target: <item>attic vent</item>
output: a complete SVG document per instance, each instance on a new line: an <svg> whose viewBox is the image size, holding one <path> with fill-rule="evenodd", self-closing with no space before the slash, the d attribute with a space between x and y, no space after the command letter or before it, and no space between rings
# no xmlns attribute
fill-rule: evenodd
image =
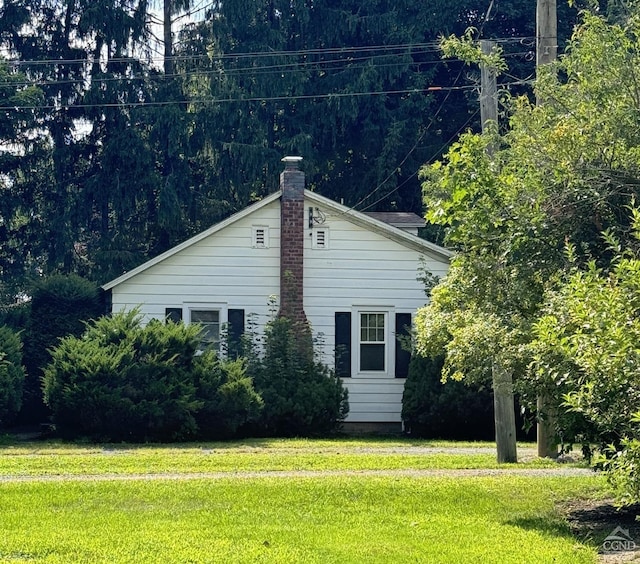
<svg viewBox="0 0 640 564"><path fill-rule="evenodd" d="M252 226L252 248L269 248L269 235L267 226Z"/></svg>
<svg viewBox="0 0 640 564"><path fill-rule="evenodd" d="M312 245L314 249L327 249L329 246L329 234L328 229L324 228L322 229L316 229L312 232L313 236L313 245Z"/></svg>

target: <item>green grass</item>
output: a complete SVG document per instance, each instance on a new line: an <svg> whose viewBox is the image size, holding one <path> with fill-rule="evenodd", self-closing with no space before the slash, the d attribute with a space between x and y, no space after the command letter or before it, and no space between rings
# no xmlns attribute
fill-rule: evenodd
<svg viewBox="0 0 640 564"><path fill-rule="evenodd" d="M321 470L357 469L358 462L381 469L460 468L457 457L479 468L491 467L483 455L457 454L426 454L431 443L359 440L323 441L297 441L293 440L161 447L74 446L59 443L7 445L0 449L0 517L0 562L87 563L250 563L377 563L415 562L452 563L595 562L595 547L575 541L555 505L558 501L580 497L600 497L606 493L602 476L536 477L521 475L462 477L454 475L420 476L323 475ZM302 465L319 472L316 476L238 477L232 473L212 479L189 476L204 471L241 471L297 469ZM138 474L146 467L153 473L174 472L186 476L150 480L121 474ZM96 481L87 476L112 472L115 466L119 479ZM47 480L54 473L75 475L75 479ZM421 452L402 457L402 447ZM32 475L26 483L6 478ZM538 462L519 465L525 468L541 468Z"/></svg>
<svg viewBox="0 0 640 564"><path fill-rule="evenodd" d="M102 445L80 446L56 442L6 446L0 449L0 475L40 475L83 474L200 473L250 471L290 471L418 469L484 469L497 468L495 446L490 443L455 443L456 454L441 451L452 448L454 443L360 439L338 440L265 439L242 442L168 446ZM532 459L527 465L539 467L556 467L557 463L544 459ZM468 451L482 447L486 451L479 454ZM533 445L520 445L525 448Z"/></svg>

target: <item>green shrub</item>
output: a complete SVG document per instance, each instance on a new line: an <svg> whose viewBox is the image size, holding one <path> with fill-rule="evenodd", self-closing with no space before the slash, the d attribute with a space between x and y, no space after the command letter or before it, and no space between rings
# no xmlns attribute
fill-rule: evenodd
<svg viewBox="0 0 640 564"><path fill-rule="evenodd" d="M444 385L441 381L441 372L443 365L443 357L433 359L415 355L410 361L409 372L403 395L402 417L406 431L412 435L429 438L480 440L494 440L493 402L491 390L449 379Z"/></svg>
<svg viewBox="0 0 640 564"><path fill-rule="evenodd" d="M640 441L636 439L626 439L622 440L619 447L612 445L602 451L596 464L606 471L607 479L615 496L616 504L620 506L636 505L640 499L640 464Z"/></svg>
<svg viewBox="0 0 640 564"><path fill-rule="evenodd" d="M24 362L27 374L25 384L25 400L20 420L26 423L41 422L49 415L43 403L41 381L43 370L50 360L50 349L57 345L60 339L69 335L78 336L82 334L85 328L84 323L101 315L101 309L97 285L76 275L54 275L38 280L31 289L31 297L29 321L24 340Z"/></svg>
<svg viewBox="0 0 640 564"><path fill-rule="evenodd" d="M52 352L52 361L45 371L44 384L45 400L52 410L56 427L64 436L86 436L95 439L117 441L169 441L189 439L199 435L199 421L208 436L227 436L250 417L260 401L243 374L242 366L218 361L213 354L197 355L200 327L153 320L143 327L139 313L133 311L102 318L89 324L82 337L65 337ZM214 428L213 421L226 421L221 429Z"/></svg>
<svg viewBox="0 0 640 564"><path fill-rule="evenodd" d="M257 420L263 407L263 400L254 389L252 379L246 375L246 359L222 360L215 354L208 351L196 360L196 378L195 382L197 397L203 401L202 407L196 414L196 420L199 436L207 439L222 439L234 436L243 425Z"/></svg>
<svg viewBox="0 0 640 564"><path fill-rule="evenodd" d="M6 326L0 326L0 427L5 427L13 421L21 406L23 390L24 374L24 369L22 365L22 345L19 336Z"/></svg>
<svg viewBox="0 0 640 564"><path fill-rule="evenodd" d="M305 436L331 433L337 429L348 413L348 395L340 380L333 371L315 358L310 333L308 327L299 327L287 318L279 317L266 324L263 354L249 354L249 372L253 377L255 388L264 400L264 408L259 423L251 428L254 433L271 436Z"/></svg>

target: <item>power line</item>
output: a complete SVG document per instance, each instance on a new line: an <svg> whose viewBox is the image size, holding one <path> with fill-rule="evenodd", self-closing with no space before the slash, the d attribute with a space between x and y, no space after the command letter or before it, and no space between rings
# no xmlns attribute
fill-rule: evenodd
<svg viewBox="0 0 640 564"><path fill-rule="evenodd" d="M460 134L471 122L479 113L479 109L474 112L464 124L460 127L457 130L425 163L429 163L439 156ZM359 211L363 212L373 207L395 193L412 179L418 175L419 169L407 177L404 181L380 198Z"/></svg>
<svg viewBox="0 0 640 564"><path fill-rule="evenodd" d="M297 57L314 55L347 54L358 52L384 51L391 52L412 49L420 49L416 53L440 52L440 41L432 41L431 42L343 47L320 48L297 50L279 50L250 52L220 53L212 56L208 54L196 55L175 55L167 58L176 61L186 60L213 59L218 60L235 59L254 59L280 57ZM68 65L91 65L98 61L92 58L82 58L78 59L33 59L29 60L13 59L5 59L7 63L18 67L22 66L57 65L63 64ZM521 43L536 39L528 37L515 37L492 39L498 43ZM115 57L108 60L114 63L139 62L137 58L130 56L125 57ZM151 62L162 62L166 57L159 56L146 59Z"/></svg>
<svg viewBox="0 0 640 564"><path fill-rule="evenodd" d="M374 63L375 69L394 68L403 67L413 69L417 73L422 66L442 64L442 59L436 59L407 62L406 60L382 63L376 61L389 59L390 54L380 54L366 57L358 57L326 59L317 62L313 60L255 66L189 70L181 73L165 74L160 73L152 74L147 72L126 74L119 76L99 76L92 75L56 80L41 79L37 80L8 80L2 84L15 87L30 86L47 87L67 85L77 85L88 90L92 86L111 83L131 83L137 81L151 81L156 83L180 78L185 79L195 79L215 76L239 78L289 74L299 72L327 72L326 79L342 71L356 71L364 69L364 65L358 63ZM530 55L530 52L508 54L505 56ZM123 61L138 62L130 59L118 59Z"/></svg>
<svg viewBox="0 0 640 564"><path fill-rule="evenodd" d="M446 95L433 115L424 131L420 134L418 138L407 154L398 166L394 168L394 172L391 173L362 199L351 207L354 209L371 197L379 190L394 176L395 172L409 157L415 150L433 124L444 107L452 91L447 91ZM410 180L413 176L418 175L416 171L390 192L360 211L364 211L372 207L390 195L396 192ZM453 87L457 85L462 75L463 69L461 68L454 80ZM468 120L463 127L470 121ZM490 5L489 10L492 9Z"/></svg>
<svg viewBox="0 0 640 564"><path fill-rule="evenodd" d="M357 52L386 51L392 52L400 50L414 49L431 50L435 52L439 52L439 42L428 42L426 43L415 43L384 45L375 45L355 47L345 47L306 49L300 50L277 50L249 52L220 53L213 56L214 59L253 59L279 57L296 57L313 55L346 54ZM78 59L35 59L31 60L7 59L8 63L18 66L34 65L63 64L67 65L74 64L93 64L93 59L82 58ZM175 55L168 58L174 61L204 59L208 60L212 58L208 53L200 55ZM132 57L115 57L110 59L111 62L129 62L136 59ZM164 57L151 58L151 61L164 61Z"/></svg>
<svg viewBox="0 0 640 564"><path fill-rule="evenodd" d="M388 95L417 94L439 91L470 90L477 87L469 84L469 86L431 86L423 88L418 88L399 90L388 90L357 92L348 92L317 94L299 95L263 96L239 98L187 99L162 101L141 101L86 104L49 104L13 106L0 105L0 110L35 109L90 108L125 108L166 106L177 104L209 104L255 102L325 99L352 97Z"/></svg>
<svg viewBox="0 0 640 564"><path fill-rule="evenodd" d="M336 72L347 70L362 70L363 66L357 64L388 58L388 55L379 55L371 57L352 58L347 61L339 59L318 62L314 61L276 65L267 65L255 67L248 67L202 70L189 70L183 73L163 74L134 74L118 76L93 76L63 79L59 80L37 80L5 81L2 85L17 86L53 86L71 84L99 84L116 82L149 81L167 81L179 78L187 79L192 78L199 78L218 75L223 76L243 76L278 75L309 71ZM399 67L417 67L440 64L444 61L440 59L434 59L410 63L401 61L375 64L376 69Z"/></svg>

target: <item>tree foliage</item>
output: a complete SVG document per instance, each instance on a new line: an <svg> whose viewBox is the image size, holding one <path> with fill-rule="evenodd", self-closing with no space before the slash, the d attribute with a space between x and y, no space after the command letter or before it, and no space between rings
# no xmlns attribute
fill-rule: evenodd
<svg viewBox="0 0 640 564"><path fill-rule="evenodd" d="M449 276L433 292L433 302L420 314L418 344L424 352L446 351L445 373L473 378L489 371L493 358L509 365L519 377L531 408L536 394L550 393L552 406L571 411L557 420L560 436L571 441L577 436L596 441L620 440L629 431L634 401L626 411L612 398L634 387L621 368L627 361L632 372L633 357L624 343L633 341L633 328L629 327L628 341L620 340L634 301L627 302L632 286L632 263L619 257L621 248L633 247L634 204L638 196L638 124L639 18L635 11L613 24L600 14L585 12L569 43L567 51L556 63L540 69L535 90L540 105L525 97L508 99L509 128L500 136L496 129L482 135L465 134L449 151L444 161L424 169L424 191L428 219L447 227L447 241L459 250ZM525 369L536 350L538 372L527 377ZM575 264L590 264L584 272L574 272ZM486 149L490 144L494 150L489 157ZM572 251L568 258L565 250L568 243ZM533 350L528 344L537 337Z"/></svg>
<svg viewBox="0 0 640 564"><path fill-rule="evenodd" d="M567 442L579 442L590 456L594 445L600 450L599 461L608 472L608 477L620 505L637 503L640 498L640 481L637 464L640 448L640 409L639 350L640 326L638 315L640 308L640 261L637 250L623 249L615 238L606 236L615 258L605 267L599 267L593 259L583 266L577 262L556 288L549 292L542 315L534 327L534 339L530 346L533 376L539 387L556 390L559 432ZM633 208L633 232L637 238L640 213Z"/></svg>
<svg viewBox="0 0 640 564"><path fill-rule="evenodd" d="M48 414L42 400L41 380L44 368L51 361L51 349L57 345L60 339L69 336L79 337L85 330L85 323L103 314L96 284L76 275L59 275L36 279L30 289L31 298L27 322L24 332L24 364L27 372L23 410L20 418L23 423L42 423Z"/></svg>
<svg viewBox="0 0 640 564"><path fill-rule="evenodd" d="M198 11L195 20L176 21L192 2L164 0L164 49L161 66L154 58L153 15L147 0L101 0L94 2L51 0L6 0L0 8L0 44L16 66L0 68L0 99L7 110L0 132L20 150L0 154L0 218L2 281L11 296L23 291L30 276L71 271L103 283L277 189L278 161L286 154L303 154L310 188L359 208L421 210L419 183L414 173L422 163L436 156L463 125L477 123L473 90L446 89L461 86L461 63L440 61L435 43L441 34L459 33L474 25L482 35L504 37L511 52L523 51L516 38L533 36L535 13L529 2L514 0L494 4L487 18L485 3L478 0L423 2L411 0L393 4L380 0L329 2L229 0ZM531 72L531 63L519 55L523 76Z"/></svg>
<svg viewBox="0 0 640 564"><path fill-rule="evenodd" d="M20 409L22 402L23 383L25 375L22 363L22 345L19 335L6 326L0 326L0 427L5 427L13 422Z"/></svg>
<svg viewBox="0 0 640 564"><path fill-rule="evenodd" d="M486 387L460 382L442 382L441 373L443 362L442 356L434 359L415 355L411 360L408 375L404 388L402 404L402 416L405 431L412 436L430 438L466 440L492 440L494 436L492 400L490 390Z"/></svg>
<svg viewBox="0 0 640 564"><path fill-rule="evenodd" d="M534 339L531 345L534 373L540 385L563 391L560 404L569 411L567 428L563 428L563 417L558 423L565 433L572 430L571 416L578 416L590 425L577 436L567 435L568 442L578 440L588 445L595 442L602 447L611 444L619 446L624 438L638 435L638 428L633 416L640 411L639 355L638 344L640 325L637 318L640 310L640 260L630 251L618 255L606 269L597 266L593 259L583 268L576 265L556 289L549 292L542 315L534 326Z"/></svg>

